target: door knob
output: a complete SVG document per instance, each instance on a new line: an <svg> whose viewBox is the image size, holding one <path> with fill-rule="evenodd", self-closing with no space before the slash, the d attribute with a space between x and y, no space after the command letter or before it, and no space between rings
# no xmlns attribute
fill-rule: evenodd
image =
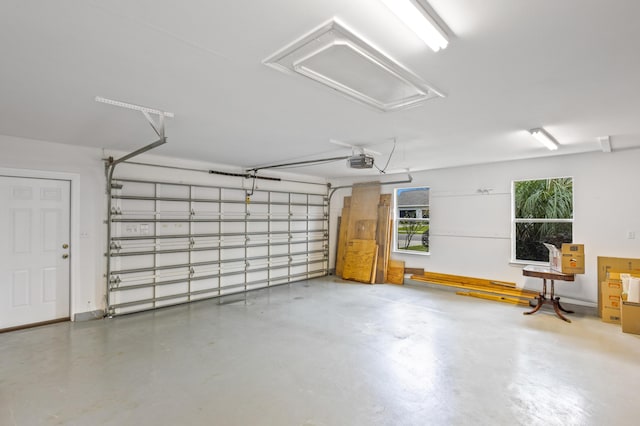
<svg viewBox="0 0 640 426"><path fill-rule="evenodd" d="M64 243L62 246L63 249L66 249L70 246L66 243Z"/></svg>
<svg viewBox="0 0 640 426"><path fill-rule="evenodd" d="M65 252L62 256L63 259L67 259L69 256L70 255L66 253Z"/></svg>

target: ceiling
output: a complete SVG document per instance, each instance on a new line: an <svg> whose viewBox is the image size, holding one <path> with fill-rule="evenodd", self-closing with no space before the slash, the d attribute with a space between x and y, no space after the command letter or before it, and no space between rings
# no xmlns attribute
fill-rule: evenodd
<svg viewBox="0 0 640 426"><path fill-rule="evenodd" d="M597 137L610 135L614 151L640 147L640 2L633 0L430 0L431 5L453 33L448 49L434 53L377 0L267 1L150 0L74 1L3 0L0 18L0 134L128 152L153 141L155 135L140 113L94 102L100 96L174 112L165 125L169 143L154 150L155 154L245 167L350 155L351 149L329 143L330 139L365 145L381 153L375 163L383 169L396 140L397 145L386 170L391 173L601 150ZM334 17L446 95L405 110L383 112L357 102L301 76L286 74L264 65L262 60ZM303 174L330 177L378 174L376 170L354 170L341 163L288 169ZM556 152L548 151L525 130L543 126L562 144Z"/></svg>

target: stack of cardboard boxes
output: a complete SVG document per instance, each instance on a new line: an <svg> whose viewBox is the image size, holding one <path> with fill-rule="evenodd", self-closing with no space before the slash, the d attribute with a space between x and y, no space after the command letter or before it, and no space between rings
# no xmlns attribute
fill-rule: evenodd
<svg viewBox="0 0 640 426"><path fill-rule="evenodd" d="M622 282L619 272L609 271L605 281L601 283L601 317L603 322L618 324L621 324L621 312L620 308L621 304L622 288Z"/></svg>
<svg viewBox="0 0 640 426"><path fill-rule="evenodd" d="M620 324L624 333L640 334L640 304L636 294L632 294L629 299L629 279L640 279L640 271L631 271L627 270L623 272L617 271L608 271L606 275L606 280L601 283L601 313L602 321L616 324Z"/></svg>
<svg viewBox="0 0 640 426"><path fill-rule="evenodd" d="M598 268L602 262L606 274L600 286L600 316L605 323L621 324L622 331L626 333L640 334L640 282L633 283L634 279L640 279L640 259L598 258ZM585 274L584 251L584 244L565 244L559 249L552 245L544 243L549 251L549 263L551 269L567 274ZM623 268L618 271L614 268Z"/></svg>

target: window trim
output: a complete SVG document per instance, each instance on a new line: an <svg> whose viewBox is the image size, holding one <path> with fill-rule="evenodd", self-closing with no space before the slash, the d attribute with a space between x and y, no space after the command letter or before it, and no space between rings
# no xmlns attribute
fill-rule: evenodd
<svg viewBox="0 0 640 426"><path fill-rule="evenodd" d="M548 266L550 262L546 261L521 260L516 258L516 244L515 240L517 223L572 223L572 238L573 236L573 225L575 221L575 177L570 175L564 175L566 176L543 177L515 179L511 181L511 228L510 243L511 247L510 252L510 258L509 263L519 265L533 265ZM515 218L515 183L517 182L541 180L551 180L555 179L572 179L572 219L540 219L536 218L530 219Z"/></svg>
<svg viewBox="0 0 640 426"><path fill-rule="evenodd" d="M430 256L431 242L429 238L429 251L404 250L398 248L398 226L400 220L404 220L420 222L425 222L430 225L431 216L430 215L431 187L423 184L422 186L393 188L393 215L392 217L394 221L393 227L392 248L392 253L426 256ZM429 210L429 218L400 218L399 215L400 206L398 204L398 191L403 190L409 190L411 189L427 189L429 192L429 204L425 205L420 205L421 210L426 206Z"/></svg>

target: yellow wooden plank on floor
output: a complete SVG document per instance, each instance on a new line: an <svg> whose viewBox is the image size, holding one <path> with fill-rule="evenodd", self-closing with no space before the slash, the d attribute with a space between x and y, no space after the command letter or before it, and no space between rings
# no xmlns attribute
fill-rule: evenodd
<svg viewBox="0 0 640 426"><path fill-rule="evenodd" d="M497 295L479 293L477 292L471 292L459 291L455 294L459 295L472 297L499 302L524 306L529 306L529 302L526 300L516 298Z"/></svg>
<svg viewBox="0 0 640 426"><path fill-rule="evenodd" d="M516 288L516 284L512 282L508 282L496 280L455 275L447 274L426 271L422 274L425 278L434 279L440 281L448 281L460 283L464 284L481 285L493 285L505 287L510 288Z"/></svg>
<svg viewBox="0 0 640 426"><path fill-rule="evenodd" d="M538 296L537 292L516 288L516 289L498 286L488 286L467 284L449 281L441 281L429 278L419 275L412 275L410 279L431 284L478 291L507 296L510 296L528 299L534 299Z"/></svg>

